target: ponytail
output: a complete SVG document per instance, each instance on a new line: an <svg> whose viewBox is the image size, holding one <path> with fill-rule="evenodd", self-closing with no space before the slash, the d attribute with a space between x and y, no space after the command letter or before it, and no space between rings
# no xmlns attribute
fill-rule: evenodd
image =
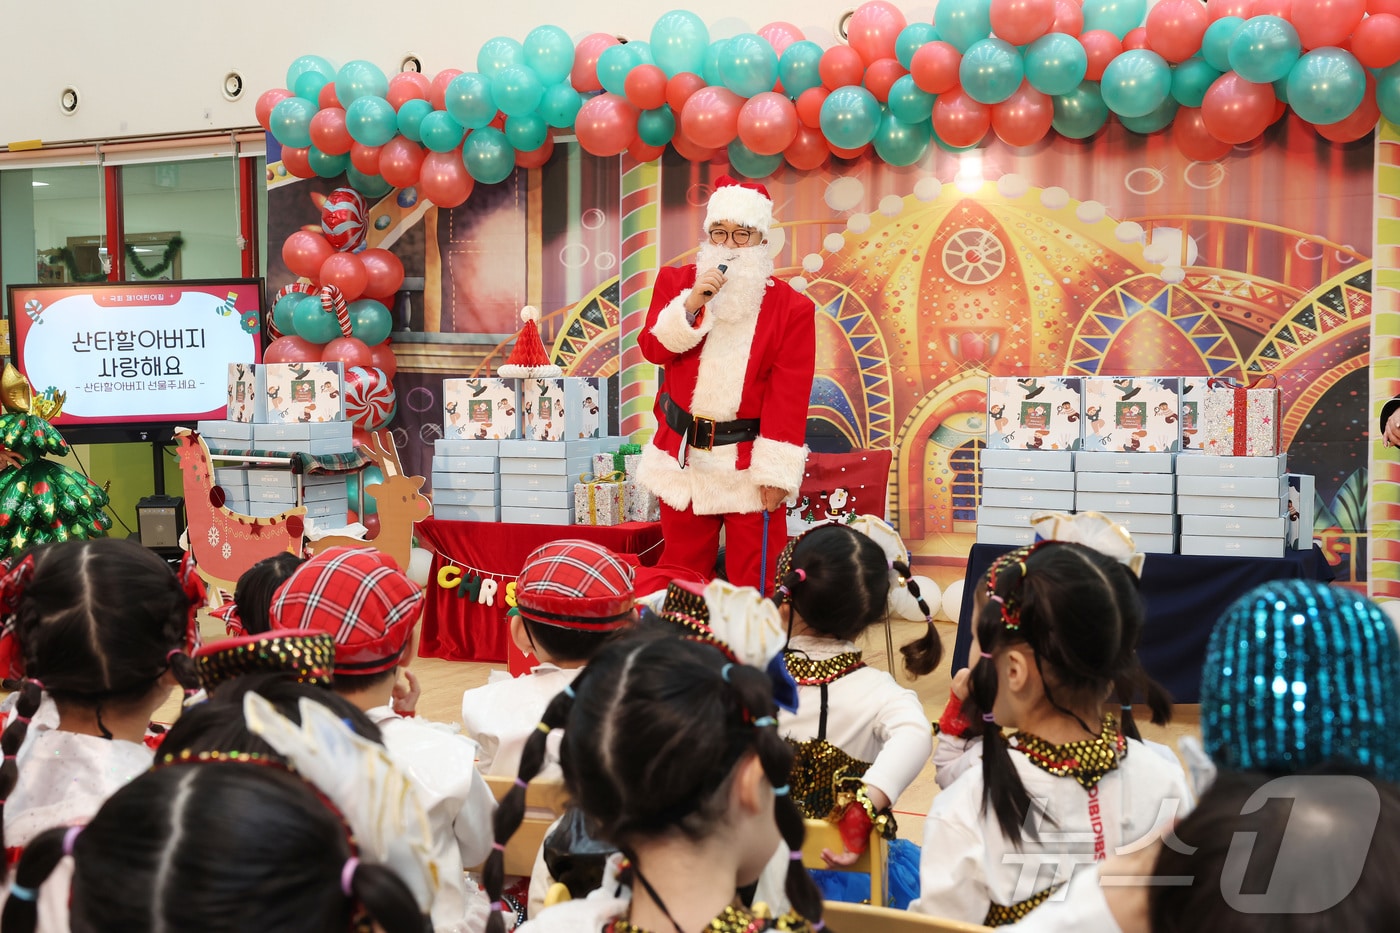
<svg viewBox="0 0 1400 933"><path fill-rule="evenodd" d="M1018 848L1026 831L1034 838L1035 830L1028 820L1032 807L1032 801L1011 758L1007 740L998 726L984 713L982 760L983 788L983 811L992 809L1003 834ZM992 711L999 688L999 679L995 663L976 664L971 670L969 684L977 709ZM992 621L989 625L985 614L978 630L979 641L984 647L994 643L997 637L996 629L1001 627L1000 615L995 612L991 615Z"/></svg>
<svg viewBox="0 0 1400 933"><path fill-rule="evenodd" d="M41 682L27 677L20 683L18 697L15 707L16 717L0 735L0 750L3 754L3 760L0 764L0 852L7 846L4 835L4 810L6 801L18 783L17 755L25 740L32 717L36 714L42 701L43 690Z"/></svg>
<svg viewBox="0 0 1400 933"><path fill-rule="evenodd" d="M389 868L376 864L358 863L351 874L349 895L363 907L371 920L386 933L423 933L426 928L425 919L414 896L402 879Z"/></svg>
<svg viewBox="0 0 1400 933"><path fill-rule="evenodd" d="M48 830L35 837L26 847L11 880L10 894L0 915L0 933L32 933L37 927L39 891L64 855L64 841L69 829L60 827ZM16 895L16 889L20 889L34 897Z"/></svg>
<svg viewBox="0 0 1400 933"><path fill-rule="evenodd" d="M891 569L898 573L903 584L914 599L925 619L926 631L922 636L900 647L906 671L915 677L931 673L942 659L943 645L934 625L930 609L923 597L909 565L901 560L891 563Z"/></svg>

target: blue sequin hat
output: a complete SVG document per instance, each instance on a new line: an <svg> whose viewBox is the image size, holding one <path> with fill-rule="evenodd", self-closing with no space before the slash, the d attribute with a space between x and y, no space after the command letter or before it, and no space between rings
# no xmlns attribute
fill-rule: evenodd
<svg viewBox="0 0 1400 933"><path fill-rule="evenodd" d="M1201 729L1206 752L1221 769L1293 772L1328 761L1349 763L1371 771L1387 781L1400 780L1400 640L1392 623L1378 605L1356 592L1308 581L1290 580L1262 584L1235 602L1221 617L1210 636L1201 686Z"/></svg>

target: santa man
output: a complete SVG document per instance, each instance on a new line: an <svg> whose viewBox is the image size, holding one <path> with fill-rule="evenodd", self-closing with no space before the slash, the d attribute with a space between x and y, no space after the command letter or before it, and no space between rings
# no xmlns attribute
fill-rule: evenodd
<svg viewBox="0 0 1400 933"><path fill-rule="evenodd" d="M772 202L764 186L721 176L708 203L701 244L694 265L661 268L638 344L645 358L666 368L655 408L657 431L642 456L638 479L659 498L665 548L656 567L637 576L638 594L663 589L672 580L708 581L713 576L723 529L726 577L735 584L773 589L775 561L788 540L781 508L799 489L806 461L805 429L815 363L815 315L813 302L772 276L773 265L766 242L772 219Z"/></svg>

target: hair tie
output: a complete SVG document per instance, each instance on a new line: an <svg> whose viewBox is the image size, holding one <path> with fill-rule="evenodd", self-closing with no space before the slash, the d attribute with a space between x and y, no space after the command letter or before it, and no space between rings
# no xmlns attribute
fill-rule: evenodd
<svg viewBox="0 0 1400 933"><path fill-rule="evenodd" d="M176 656L184 653L183 648L176 648L172 649L166 654L165 658L167 665L173 663L173 658Z"/></svg>
<svg viewBox="0 0 1400 933"><path fill-rule="evenodd" d="M982 720L987 723L995 724L995 716L993 712L990 712L982 714Z"/></svg>
<svg viewBox="0 0 1400 933"><path fill-rule="evenodd" d="M735 665L732 663L726 663L721 669L720 673L723 680L727 683L731 683L731 673Z"/></svg>
<svg viewBox="0 0 1400 933"><path fill-rule="evenodd" d="M563 688L562 692L571 699L577 698L573 689L572 684L568 684Z"/></svg>
<svg viewBox="0 0 1400 933"><path fill-rule="evenodd" d="M776 588L776 592L784 597L791 597L791 590L785 585L780 585Z"/></svg>
<svg viewBox="0 0 1400 933"><path fill-rule="evenodd" d="M814 933L821 933L825 928L825 924L824 920L820 920L810 926L813 932Z"/></svg>
<svg viewBox="0 0 1400 933"><path fill-rule="evenodd" d="M790 793L790 785L786 784L779 787L774 787L774 795L779 797L786 796Z"/></svg>
<svg viewBox="0 0 1400 933"><path fill-rule="evenodd" d="M506 849L505 845L499 842L493 842L491 848L495 851L504 853Z"/></svg>
<svg viewBox="0 0 1400 933"><path fill-rule="evenodd" d="M46 691L46 688L42 681L38 678L32 677L27 677L26 680L34 685L41 691Z"/></svg>
<svg viewBox="0 0 1400 933"><path fill-rule="evenodd" d="M29 902L33 902L37 900L38 893L35 888L28 887L17 884L12 884L9 891L9 896L22 901Z"/></svg>
<svg viewBox="0 0 1400 933"><path fill-rule="evenodd" d="M16 754L3 754L3 760L10 761L17 760Z"/></svg>
<svg viewBox="0 0 1400 933"><path fill-rule="evenodd" d="M993 593L989 595L989 599L1000 604L1004 606L1005 602L1004 598L998 594Z"/></svg>
<svg viewBox="0 0 1400 933"><path fill-rule="evenodd" d="M491 901L490 908L491 912L505 912L505 906L501 900Z"/></svg>
<svg viewBox="0 0 1400 933"><path fill-rule="evenodd" d="M994 659L994 654L990 653L984 651L980 653L981 658L986 659Z"/></svg>
<svg viewBox="0 0 1400 933"><path fill-rule="evenodd" d="M71 826L65 833L63 838L62 851L65 856L72 856L77 836L82 832L83 826Z"/></svg>
<svg viewBox="0 0 1400 933"><path fill-rule="evenodd" d="M546 735L552 731L552 727L544 722L537 723L536 729Z"/></svg>
<svg viewBox="0 0 1400 933"><path fill-rule="evenodd" d="M519 788L524 789L528 788L528 782L518 777L514 780L514 785Z"/></svg>
<svg viewBox="0 0 1400 933"><path fill-rule="evenodd" d="M805 582L807 578L806 571L800 568L795 568L792 572L797 578L798 582Z"/></svg>
<svg viewBox="0 0 1400 933"><path fill-rule="evenodd" d="M800 862L803 858L803 853L799 850L795 850L790 852L790 861Z"/></svg>
<svg viewBox="0 0 1400 933"><path fill-rule="evenodd" d="M348 897L352 895L353 889L353 881L354 875L360 863L357 857L351 856L345 862L341 872L341 888L344 895Z"/></svg>
<svg viewBox="0 0 1400 933"><path fill-rule="evenodd" d="M21 723L28 724L32 721L31 717L22 715L18 715L16 718L16 722Z"/></svg>
<svg viewBox="0 0 1400 933"><path fill-rule="evenodd" d="M754 720L753 725L757 728L762 728L777 725L777 719L771 716L764 716Z"/></svg>

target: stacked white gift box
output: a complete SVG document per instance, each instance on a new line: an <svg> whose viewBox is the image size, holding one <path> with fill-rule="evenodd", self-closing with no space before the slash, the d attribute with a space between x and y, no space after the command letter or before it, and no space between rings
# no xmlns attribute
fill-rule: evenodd
<svg viewBox="0 0 1400 933"><path fill-rule="evenodd" d="M440 520L471 521L500 521L500 507L499 440L472 440L438 439L435 443L431 469L433 517Z"/></svg>
<svg viewBox="0 0 1400 933"><path fill-rule="evenodd" d="M1029 378L993 377L989 380L987 442L981 454L982 479L981 502L978 512L977 541L981 543L1020 546L1035 541L1029 518L1037 511L1074 511L1074 460L1082 442L1082 380L1076 377L1051 377Z"/></svg>

